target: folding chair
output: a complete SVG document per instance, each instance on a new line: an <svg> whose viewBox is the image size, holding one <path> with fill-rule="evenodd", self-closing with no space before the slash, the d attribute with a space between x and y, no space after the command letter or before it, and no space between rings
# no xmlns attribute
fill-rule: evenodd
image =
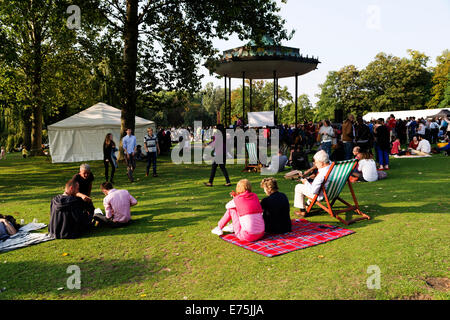
<svg viewBox="0 0 450 320"><path fill-rule="evenodd" d="M306 213L310 212L314 204L316 204L324 210L331 216L337 219L346 225L365 219L369 220L371 218L360 210L352 185L349 180L351 173L357 165L357 160L348 160L346 161L341 161L336 163L332 163L321 187L324 198L321 203L318 199L318 195L316 195L312 198L308 197L311 202L307 208ZM353 206L344 200L339 196L346 183L348 185L354 202ZM353 211L362 217L360 217L346 221L339 216L339 214L343 213ZM334 203L338 200L347 206L345 209L337 210L333 210ZM329 182L327 188L324 187L327 181Z"/></svg>
<svg viewBox="0 0 450 320"><path fill-rule="evenodd" d="M245 144L246 148L245 167L242 171L251 171L258 172L259 169L260 171L261 166L258 160L257 148L256 143L247 143Z"/></svg>

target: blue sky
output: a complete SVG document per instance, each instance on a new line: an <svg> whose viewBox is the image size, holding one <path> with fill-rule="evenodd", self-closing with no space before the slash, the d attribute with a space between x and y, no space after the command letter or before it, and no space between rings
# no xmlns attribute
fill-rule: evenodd
<svg viewBox="0 0 450 320"><path fill-rule="evenodd" d="M302 54L319 57L321 63L316 70L299 78L299 94L306 93L314 104L318 100L314 95L320 93L318 85L324 82L329 71L338 70L347 65L352 64L361 69L374 59L377 53L383 52L401 57L407 57L407 49L413 49L423 52L430 57L429 66L434 66L436 57L440 55L445 49L450 49L450 0L339 0L317 0L313 1L303 0L288 0L288 4L280 4L281 10L280 14L286 21L287 30L295 30L294 38L282 45L299 48ZM217 40L214 45L221 51L237 47L243 44L237 37L233 37L228 41ZM210 76L208 71L202 67L201 72L206 75L202 83L214 82L216 86L223 86L223 80L218 80ZM287 86L292 95L294 94L294 79L279 79L280 86ZM233 88L241 85L242 81L234 78L231 83Z"/></svg>

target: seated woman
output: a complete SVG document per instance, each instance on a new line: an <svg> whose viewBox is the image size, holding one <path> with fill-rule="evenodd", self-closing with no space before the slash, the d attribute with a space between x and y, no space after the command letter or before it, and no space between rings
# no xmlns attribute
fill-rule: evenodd
<svg viewBox="0 0 450 320"><path fill-rule="evenodd" d="M408 149L412 149L416 150L419 144L419 142L417 136L415 135L411 141L408 147Z"/></svg>
<svg viewBox="0 0 450 320"><path fill-rule="evenodd" d="M277 179L272 178L264 178L261 182L261 186L268 197L261 200L261 206L263 210L263 216L266 233L272 233L279 234L289 232L292 230L290 214L289 200L285 194L278 191Z"/></svg>
<svg viewBox="0 0 450 320"><path fill-rule="evenodd" d="M226 204L226 209L227 209L222 219L218 222L218 226L211 231L213 233L219 235L223 234L222 229L225 231L234 232L235 236L240 240L247 241L255 241L261 239L264 235L265 227L262 215L263 211L258 198L256 194L251 192L251 185L247 178L239 181L236 187L236 192L231 192L230 195L234 198ZM231 220L232 222L232 230L224 226Z"/></svg>
<svg viewBox="0 0 450 320"><path fill-rule="evenodd" d="M350 175L355 178L357 178L352 181L373 182L378 180L378 173L376 164L369 152L363 152L358 154L359 161L357 166L357 170Z"/></svg>
<svg viewBox="0 0 450 320"><path fill-rule="evenodd" d="M15 219L11 216L4 216L0 214L0 241L6 240L8 238L12 235L16 234L18 230L21 226L17 224Z"/></svg>
<svg viewBox="0 0 450 320"><path fill-rule="evenodd" d="M302 184L297 184L295 188L294 207L300 209L299 211L295 211L296 215L303 217L305 216L306 212L304 201L305 196L312 198L317 194L319 195L318 201L322 200L323 196L321 189L321 187L325 179L325 177L330 167L330 161L327 153L323 150L316 152L313 158L315 166L317 168L318 172L316 176L312 182L310 182L306 179L301 179ZM325 189L328 184L328 180L325 184Z"/></svg>

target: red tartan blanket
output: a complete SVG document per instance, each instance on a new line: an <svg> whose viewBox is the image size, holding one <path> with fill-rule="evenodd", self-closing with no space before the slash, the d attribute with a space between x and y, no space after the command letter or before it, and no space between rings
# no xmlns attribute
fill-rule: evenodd
<svg viewBox="0 0 450 320"><path fill-rule="evenodd" d="M354 231L334 226L310 222L304 219L296 219L292 221L292 231L288 233L274 235L266 234L262 239L253 242L243 241L236 238L234 234L230 234L219 236L224 240L228 242L268 257L278 256L289 252L313 246L333 240L354 233Z"/></svg>

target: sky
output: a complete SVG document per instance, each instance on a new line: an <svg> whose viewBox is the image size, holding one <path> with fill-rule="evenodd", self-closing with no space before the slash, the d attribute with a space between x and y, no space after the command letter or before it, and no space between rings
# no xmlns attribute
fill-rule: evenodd
<svg viewBox="0 0 450 320"><path fill-rule="evenodd" d="M288 0L286 5L277 0L281 9L279 13L286 21L286 27L288 31L295 29L295 34L291 40L283 42L284 46L299 48L302 54L317 57L321 62L316 70L299 77L299 94L307 94L314 106L318 99L315 95L320 93L319 85L325 82L327 75L330 71L336 71L347 65L354 65L360 70L366 67L380 51L400 57L408 57L407 49L413 49L424 53L431 58L428 66L436 66L435 59L446 49L450 49L450 0L314 0ZM246 43L233 36L228 41L218 40L213 43L221 51L238 47ZM223 87L223 80L209 75L209 71L202 66L200 72L205 76L202 81L203 87L209 82L213 82L217 86ZM287 86L290 93L294 96L295 90L295 78L279 79L279 86ZM242 85L242 79L232 79L232 89Z"/></svg>

